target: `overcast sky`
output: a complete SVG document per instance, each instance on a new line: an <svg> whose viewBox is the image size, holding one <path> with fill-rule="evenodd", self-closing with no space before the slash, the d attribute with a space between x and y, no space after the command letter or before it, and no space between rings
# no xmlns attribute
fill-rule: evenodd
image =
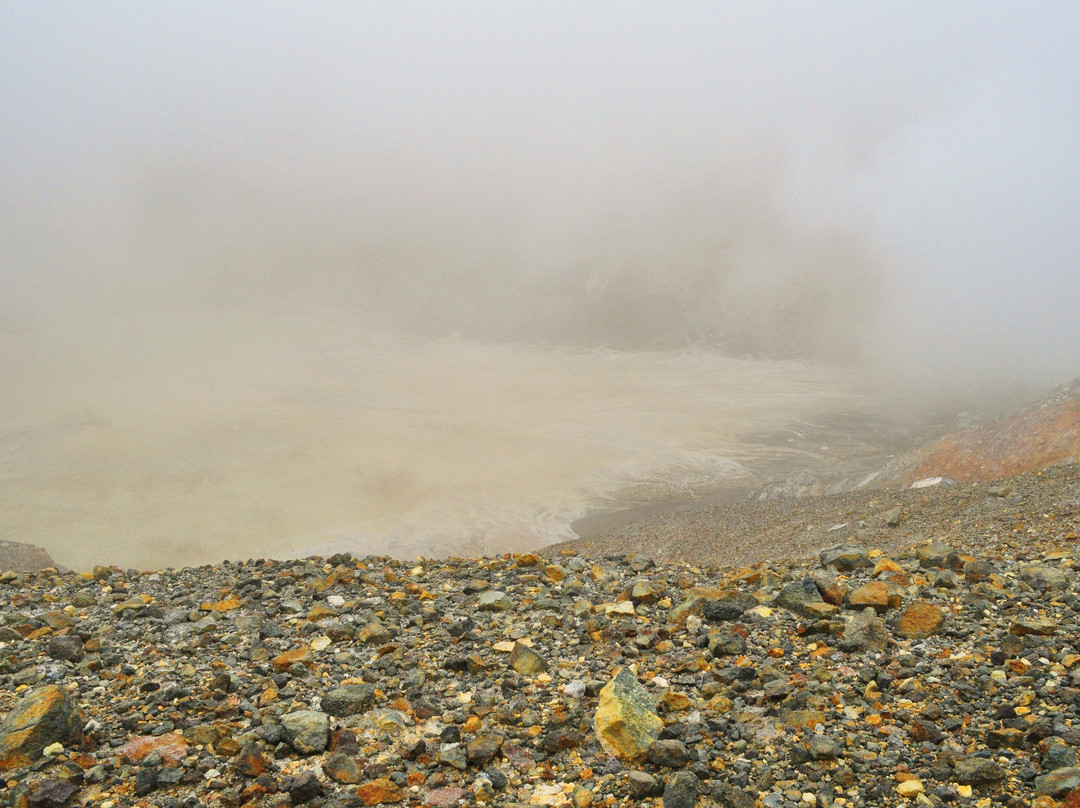
<svg viewBox="0 0 1080 808"><path fill-rule="evenodd" d="M324 261L341 263L350 249L333 247L360 210L384 229L421 227L431 255L497 254L492 271L536 280L583 273L586 293L610 280L598 263L629 260L605 241L625 243L683 284L689 272L658 257L675 242L697 261L712 235L749 255L723 290L792 305L775 287L820 271L828 275L827 318L869 321L873 329L840 334L875 345L890 362L970 379L1010 376L1060 382L1080 373L1080 9L1076 2L716 3L4 3L0 3L0 288L11 310L76 291L81 295L137 254L146 275L169 270L138 205L171 193L199 195L206 175L228 172L225 208L246 207L244 231L279 239L280 223L323 230ZM842 273L819 269L829 234L843 236ZM468 250L446 235L473 232ZM180 176L199 188L175 191Z"/></svg>

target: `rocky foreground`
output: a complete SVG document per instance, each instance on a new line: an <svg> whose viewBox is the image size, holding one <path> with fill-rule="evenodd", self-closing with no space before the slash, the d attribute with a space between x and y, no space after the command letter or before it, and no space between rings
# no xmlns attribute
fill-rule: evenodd
<svg viewBox="0 0 1080 808"><path fill-rule="evenodd" d="M691 806L1080 806L1080 609L1075 532L1040 527L1038 536L1022 532L979 550L930 541L903 552L842 543L802 565L705 568L629 555L587 558L567 547L549 558L528 554L486 559L406 562L386 558L255 561L149 574L99 567L91 573L2 573L0 585L0 803L13 806L267 806L454 805Z"/></svg>

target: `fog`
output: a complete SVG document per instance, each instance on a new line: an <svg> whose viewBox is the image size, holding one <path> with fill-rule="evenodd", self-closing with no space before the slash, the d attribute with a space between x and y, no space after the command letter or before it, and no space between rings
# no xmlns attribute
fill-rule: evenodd
<svg viewBox="0 0 1080 808"><path fill-rule="evenodd" d="M330 545L407 550L522 547L567 535L569 521L644 479L665 481L649 497L686 494L719 475L741 475L757 451L745 436L827 412L994 410L1076 376L1080 354L1080 57L1074 48L1080 13L1073 4L735 4L435 4L0 4L0 16L0 486L2 539L33 540L75 560L188 563L226 555L299 552ZM383 482L348 487L358 465ZM516 462L529 485L504 487ZM439 443L455 429L472 436L459 445Z"/></svg>

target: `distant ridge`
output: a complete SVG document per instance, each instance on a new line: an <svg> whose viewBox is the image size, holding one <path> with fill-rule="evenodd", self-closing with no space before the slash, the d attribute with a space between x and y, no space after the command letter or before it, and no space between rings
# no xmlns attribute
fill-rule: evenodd
<svg viewBox="0 0 1080 808"><path fill-rule="evenodd" d="M1080 458L1080 377L1055 389L1038 401L1011 415L950 434L897 457L888 464L874 481L874 485L907 487L917 480L933 477L947 477L959 482L989 481L1041 470L1049 466Z"/></svg>

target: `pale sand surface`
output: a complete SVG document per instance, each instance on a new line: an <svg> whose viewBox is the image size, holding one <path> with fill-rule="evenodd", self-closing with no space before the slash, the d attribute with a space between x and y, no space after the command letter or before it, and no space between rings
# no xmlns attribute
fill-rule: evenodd
<svg viewBox="0 0 1080 808"><path fill-rule="evenodd" d="M227 558L281 557L339 550L397 555L480 554L532 548L574 536L570 522L587 514L684 499L762 480L769 470L805 460L825 461L840 448L818 445L815 424L868 417L874 406L856 390L850 373L793 362L736 360L699 352L643 353L483 344L461 340L415 341L309 315L224 313L140 318L3 334L0 355L0 539L38 544L74 570L101 563L148 568L205 563Z"/></svg>

